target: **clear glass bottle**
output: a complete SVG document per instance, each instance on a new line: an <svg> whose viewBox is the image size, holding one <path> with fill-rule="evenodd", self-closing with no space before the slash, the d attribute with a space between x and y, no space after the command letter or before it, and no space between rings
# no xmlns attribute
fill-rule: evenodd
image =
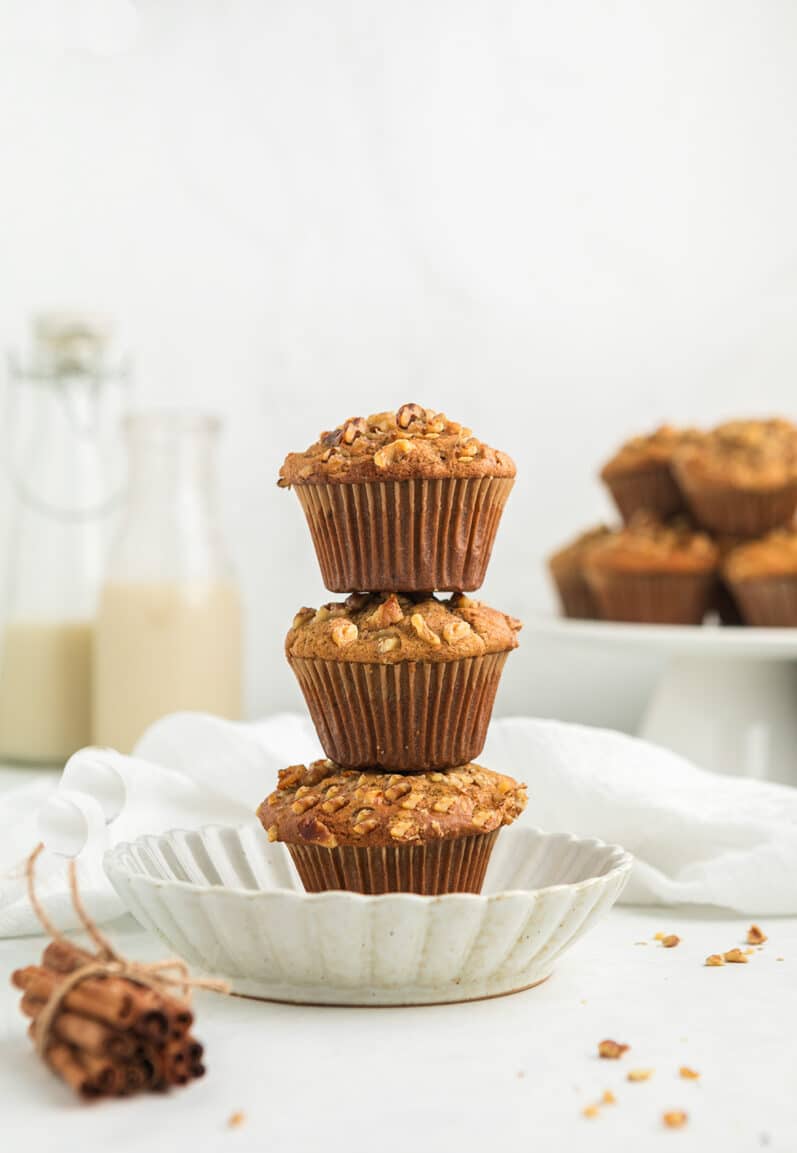
<svg viewBox="0 0 797 1153"><path fill-rule="evenodd" d="M93 742L129 753L148 725L167 713L182 710L208 711L229 718L240 717L242 648L240 596L224 549L216 502L215 457L221 422L207 415L192 413L134 413L126 419L129 486L124 522L111 553L100 598L94 639Z"/></svg>
<svg viewBox="0 0 797 1153"><path fill-rule="evenodd" d="M108 333L101 321L81 314L49 313L34 320L32 351L24 358L10 357L3 419L4 456L9 500L2 576L4 601L0 647L0 757L5 761L59 764L90 741L91 636L96 600L110 527L124 486L118 439L119 419L125 401L126 365L108 365Z"/></svg>

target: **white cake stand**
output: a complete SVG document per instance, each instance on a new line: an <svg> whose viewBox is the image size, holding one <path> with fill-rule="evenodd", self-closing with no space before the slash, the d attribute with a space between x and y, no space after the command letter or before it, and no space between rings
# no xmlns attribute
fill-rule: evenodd
<svg viewBox="0 0 797 1153"><path fill-rule="evenodd" d="M797 629L759 629L738 627L642 625L587 621L547 619L534 621L533 630L549 639L576 647L641 649L661 655L665 660L665 668L647 705L637 734L682 754L698 764L719 772L797 784Z"/></svg>

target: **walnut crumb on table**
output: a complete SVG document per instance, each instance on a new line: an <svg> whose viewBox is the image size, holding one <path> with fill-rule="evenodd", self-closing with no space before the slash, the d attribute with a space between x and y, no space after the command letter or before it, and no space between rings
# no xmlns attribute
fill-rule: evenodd
<svg viewBox="0 0 797 1153"><path fill-rule="evenodd" d="M667 948L672 948L677 946L680 942L680 938L675 933L662 938L661 943L662 947Z"/></svg>
<svg viewBox="0 0 797 1153"><path fill-rule="evenodd" d="M230 1116L227 1123L229 1128L234 1129L241 1127L245 1123L246 1115L243 1111L239 1110L240 1111L233 1112Z"/></svg>
<svg viewBox="0 0 797 1153"><path fill-rule="evenodd" d="M601 1103L605 1105L612 1105L617 1103L617 1099L611 1090L605 1090L603 1094L601 1099Z"/></svg>
<svg viewBox="0 0 797 1153"><path fill-rule="evenodd" d="M725 964L723 956L719 954L712 954L706 958L705 965L710 967L721 966Z"/></svg>
<svg viewBox="0 0 797 1153"><path fill-rule="evenodd" d="M599 1058L610 1059L619 1059L631 1046L617 1042L613 1040L608 1039L601 1041L598 1045Z"/></svg>
<svg viewBox="0 0 797 1153"><path fill-rule="evenodd" d="M676 1110L665 1112L662 1116L662 1120L664 1125L669 1128L680 1128L684 1126L688 1119L688 1115L683 1111Z"/></svg>
<svg viewBox="0 0 797 1153"><path fill-rule="evenodd" d="M746 941L748 945L760 945L767 941L768 938L757 924L752 924L747 931Z"/></svg>
<svg viewBox="0 0 797 1153"><path fill-rule="evenodd" d="M654 1069L633 1069L628 1072L627 1077L627 1081L634 1083L646 1081L653 1077Z"/></svg>
<svg viewBox="0 0 797 1153"><path fill-rule="evenodd" d="M748 964L747 955L739 948L737 947L727 951L723 954L724 960L727 963L737 964L741 963Z"/></svg>
<svg viewBox="0 0 797 1153"><path fill-rule="evenodd" d="M696 1080L700 1078L700 1073L686 1066L681 1066L679 1070L679 1076L684 1079L691 1080Z"/></svg>

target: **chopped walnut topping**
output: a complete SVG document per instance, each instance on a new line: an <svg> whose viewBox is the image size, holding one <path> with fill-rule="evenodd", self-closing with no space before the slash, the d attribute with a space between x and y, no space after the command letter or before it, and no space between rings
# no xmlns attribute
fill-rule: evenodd
<svg viewBox="0 0 797 1153"><path fill-rule="evenodd" d="M306 607L302 607L293 618L293 628L296 629L300 628L309 623L316 615L316 610Z"/></svg>
<svg viewBox="0 0 797 1153"><path fill-rule="evenodd" d="M347 804L346 798L341 796L336 796L324 802L321 806L321 811L329 815L330 815L338 811Z"/></svg>
<svg viewBox="0 0 797 1153"><path fill-rule="evenodd" d="M672 934L662 938L661 943L662 947L667 948L671 948L676 947L680 942L680 938L676 935Z"/></svg>
<svg viewBox="0 0 797 1153"><path fill-rule="evenodd" d="M278 829L276 825L271 825L267 830L267 835L269 842L275 842L278 838Z"/></svg>
<svg viewBox="0 0 797 1153"><path fill-rule="evenodd" d="M351 445L358 436L367 435L368 431L368 425L365 419L361 417L357 417L347 421L342 430L342 440L344 444Z"/></svg>
<svg viewBox="0 0 797 1153"><path fill-rule="evenodd" d="M723 955L725 962L738 964L739 963L748 963L746 955L737 947L725 952Z"/></svg>
<svg viewBox="0 0 797 1153"><path fill-rule="evenodd" d="M681 1128L687 1123L688 1117L684 1111L667 1111L662 1116L662 1121L665 1126L671 1128Z"/></svg>
<svg viewBox="0 0 797 1153"><path fill-rule="evenodd" d="M396 820L390 827L390 835L395 839L401 840L408 839L412 836L415 830L414 824L408 820Z"/></svg>
<svg viewBox="0 0 797 1153"><path fill-rule="evenodd" d="M411 625L420 639L436 647L442 643L439 635L429 628L423 616L419 613L416 613L411 616Z"/></svg>
<svg viewBox="0 0 797 1153"><path fill-rule="evenodd" d="M356 641L360 632L354 623L340 619L333 622L331 629L331 636L336 645L343 647Z"/></svg>
<svg viewBox="0 0 797 1153"><path fill-rule="evenodd" d="M711 967L722 966L725 962L723 956L719 954L712 954L706 958L705 965Z"/></svg>
<svg viewBox="0 0 797 1153"><path fill-rule="evenodd" d="M686 1066L681 1066L679 1070L679 1076L684 1079L691 1080L695 1080L700 1078L700 1073Z"/></svg>
<svg viewBox="0 0 797 1153"><path fill-rule="evenodd" d="M395 636L387 636L377 640L377 651L381 654L385 654L389 652L394 651L400 647L400 639Z"/></svg>
<svg viewBox="0 0 797 1153"><path fill-rule="evenodd" d="M372 817L368 817L353 825L353 832L358 835L363 835L375 829L379 826L379 819Z"/></svg>
<svg viewBox="0 0 797 1153"><path fill-rule="evenodd" d="M443 627L442 633L444 641L449 644L453 644L467 636L471 633L471 626L467 621L459 619L446 622Z"/></svg>
<svg viewBox="0 0 797 1153"><path fill-rule="evenodd" d="M652 1069L633 1069L628 1072L627 1077L627 1081L634 1083L647 1081L653 1076L654 1070Z"/></svg>
<svg viewBox="0 0 797 1153"><path fill-rule="evenodd" d="M299 816L320 802L320 797L315 794L305 795L299 798L297 790L297 798L291 806L291 811Z"/></svg>
<svg viewBox="0 0 797 1153"><path fill-rule="evenodd" d="M376 468L382 470L386 469L396 462L401 460L410 454L413 450L413 444L411 440L405 439L399 439L385 445L375 453L373 459Z"/></svg>
<svg viewBox="0 0 797 1153"><path fill-rule="evenodd" d="M752 924L748 930L746 940L748 945L760 945L767 941L768 938L757 924Z"/></svg>
<svg viewBox="0 0 797 1153"><path fill-rule="evenodd" d="M454 803L454 797L444 797L434 803L432 809L434 812L447 813L451 808Z"/></svg>
<svg viewBox="0 0 797 1153"><path fill-rule="evenodd" d="M629 1045L620 1043L613 1040L608 1039L601 1041L598 1045L598 1049L599 1057L606 1059L619 1059L630 1047Z"/></svg>
<svg viewBox="0 0 797 1153"><path fill-rule="evenodd" d="M411 792L412 786L410 782L405 780L389 786L384 793L385 799L389 802L393 802L398 800L402 797Z"/></svg>
<svg viewBox="0 0 797 1153"><path fill-rule="evenodd" d="M382 630L393 624L397 623L403 619L404 614L395 593L391 593L363 622L364 628Z"/></svg>
<svg viewBox="0 0 797 1153"><path fill-rule="evenodd" d="M415 403L408 403L403 405L397 410L396 417L396 423L400 429L407 429L413 421L423 422L425 419L425 413L423 408L419 405Z"/></svg>

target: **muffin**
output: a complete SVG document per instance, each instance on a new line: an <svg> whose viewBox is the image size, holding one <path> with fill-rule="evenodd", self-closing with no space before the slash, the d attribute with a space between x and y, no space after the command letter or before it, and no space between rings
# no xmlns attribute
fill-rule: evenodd
<svg viewBox="0 0 797 1153"><path fill-rule="evenodd" d="M432 772L408 776L344 770L328 761L318 761L307 767L300 765L281 770L277 789L260 805L257 815L272 840L286 843L305 889L310 892L338 889L374 894L406 891L428 895L450 892L480 892L489 857L501 826L511 824L526 807L525 787L511 778L470 763L447 773Z"/></svg>
<svg viewBox="0 0 797 1153"><path fill-rule="evenodd" d="M761 540L745 544L733 550L728 556L723 567L723 575L731 589L746 624L761 627L797 627L797 530L775 532Z"/></svg>
<svg viewBox="0 0 797 1153"><path fill-rule="evenodd" d="M585 579L583 571L584 560L592 548L610 535L610 531L604 524L583 533L551 556L548 561L548 567L555 585L564 615L569 618L586 619L595 619L599 616L595 599Z"/></svg>
<svg viewBox="0 0 797 1153"><path fill-rule="evenodd" d="M600 476L609 489L624 521L628 523L636 513L645 510L662 521L685 511L684 498L675 480L671 466L674 452L685 445L699 443L702 435L695 429L680 430L663 424L651 434L635 437L624 443L615 455L602 468Z"/></svg>
<svg viewBox="0 0 797 1153"><path fill-rule="evenodd" d="M665 624L700 624L713 601L717 582L718 548L710 538L683 523L664 525L646 518L636 518L629 526L598 544L589 552L584 565L585 578L596 601L601 618L605 620Z"/></svg>
<svg viewBox="0 0 797 1153"><path fill-rule="evenodd" d="M297 677L326 755L344 768L377 767L409 772L463 765L481 753L506 654L516 647L520 621L458 593L445 600L429 594L359 593L317 609L300 609L286 638L286 656Z"/></svg>
<svg viewBox="0 0 797 1153"><path fill-rule="evenodd" d="M797 427L785 419L734 421L721 425L699 443L683 446L676 451L673 460L675 475L695 519L705 528L716 533L749 537L760 536L791 521L797 509Z"/></svg>
<svg viewBox="0 0 797 1153"><path fill-rule="evenodd" d="M393 412L351 418L329 432L322 432L317 442L302 453L289 453L280 471L279 486L294 487L305 512L326 587L337 592L368 590L474 590L482 585L501 515L517 471L510 457L482 443L465 427L432 410L410 403Z"/></svg>

